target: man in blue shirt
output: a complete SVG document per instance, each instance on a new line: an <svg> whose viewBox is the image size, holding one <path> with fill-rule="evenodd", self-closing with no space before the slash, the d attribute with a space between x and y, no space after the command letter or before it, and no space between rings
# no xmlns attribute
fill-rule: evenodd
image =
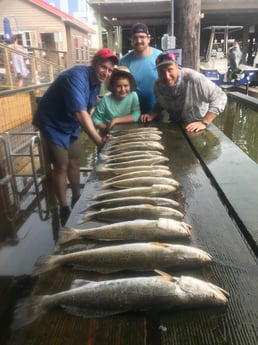
<svg viewBox="0 0 258 345"><path fill-rule="evenodd" d="M148 27L142 23L137 23L132 26L130 33L131 44L133 49L121 58L120 63L121 66L127 66L134 77L136 79L137 87L136 91L139 97L141 112L142 114L149 113L156 102L154 94L153 87L155 81L158 77L157 71L155 63L156 57L162 52L155 48L150 46L150 41L151 37L149 33Z"/></svg>
<svg viewBox="0 0 258 345"><path fill-rule="evenodd" d="M97 97L100 91L101 83L105 82L110 76L115 65L118 65L118 59L112 50L106 48L102 48L94 55L91 66L76 66L62 72L51 85L43 96L39 104L37 111L33 120L33 124L40 130L46 149L49 160L53 165L53 180L56 193L60 208L60 215L61 225L64 226L70 214L70 210L67 204L66 192L67 190L67 177L71 185L72 193L72 207L80 196L80 166L81 148L79 136L80 128L82 128L100 149L106 140L100 136L94 126L90 114L91 108L95 106Z"/></svg>

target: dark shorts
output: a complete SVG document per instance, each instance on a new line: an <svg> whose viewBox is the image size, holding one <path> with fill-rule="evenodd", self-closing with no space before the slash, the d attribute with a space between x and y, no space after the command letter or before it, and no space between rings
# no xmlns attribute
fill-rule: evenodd
<svg viewBox="0 0 258 345"><path fill-rule="evenodd" d="M41 132L41 134L42 140L44 148L45 149L48 157L49 162L55 164L68 164L69 160L74 159L80 159L81 155L81 141L79 137L77 139L73 139L71 140L69 149L65 149L64 147L54 144L51 142L45 139Z"/></svg>

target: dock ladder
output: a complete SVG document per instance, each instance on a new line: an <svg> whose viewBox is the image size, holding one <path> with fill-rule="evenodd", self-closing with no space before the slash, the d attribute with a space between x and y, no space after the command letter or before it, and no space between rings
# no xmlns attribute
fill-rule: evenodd
<svg viewBox="0 0 258 345"><path fill-rule="evenodd" d="M0 189L1 204L3 205L6 216L9 220L13 220L20 211L24 208L26 208L26 203L23 203L23 199L30 194L32 194L37 197L39 208L41 208L40 197L40 186L46 177L43 153L39 132L5 132L0 137L1 150L0 173Z"/></svg>

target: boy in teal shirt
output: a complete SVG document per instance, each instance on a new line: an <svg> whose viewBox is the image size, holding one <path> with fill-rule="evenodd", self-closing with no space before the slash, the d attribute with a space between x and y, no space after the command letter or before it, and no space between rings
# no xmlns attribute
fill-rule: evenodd
<svg viewBox="0 0 258 345"><path fill-rule="evenodd" d="M92 116L92 119L96 127L101 130L102 133L107 133L115 124L124 123L138 122L140 115L140 110L139 99L137 94L134 90L136 89L136 82L133 76L130 72L128 68L124 66L117 66L113 71L109 80L108 89L112 93L105 95L102 99L97 105Z"/></svg>

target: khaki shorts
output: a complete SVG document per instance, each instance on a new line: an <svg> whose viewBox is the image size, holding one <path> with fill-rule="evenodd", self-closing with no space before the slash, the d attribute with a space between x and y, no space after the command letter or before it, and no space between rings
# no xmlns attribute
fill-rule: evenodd
<svg viewBox="0 0 258 345"><path fill-rule="evenodd" d="M54 164L58 164L62 165L65 164L67 165L70 159L80 159L81 155L81 141L79 137L76 139L71 140L70 147L67 149L61 146L54 144L51 142L45 139L41 132L41 134L42 142L45 153L50 163Z"/></svg>

